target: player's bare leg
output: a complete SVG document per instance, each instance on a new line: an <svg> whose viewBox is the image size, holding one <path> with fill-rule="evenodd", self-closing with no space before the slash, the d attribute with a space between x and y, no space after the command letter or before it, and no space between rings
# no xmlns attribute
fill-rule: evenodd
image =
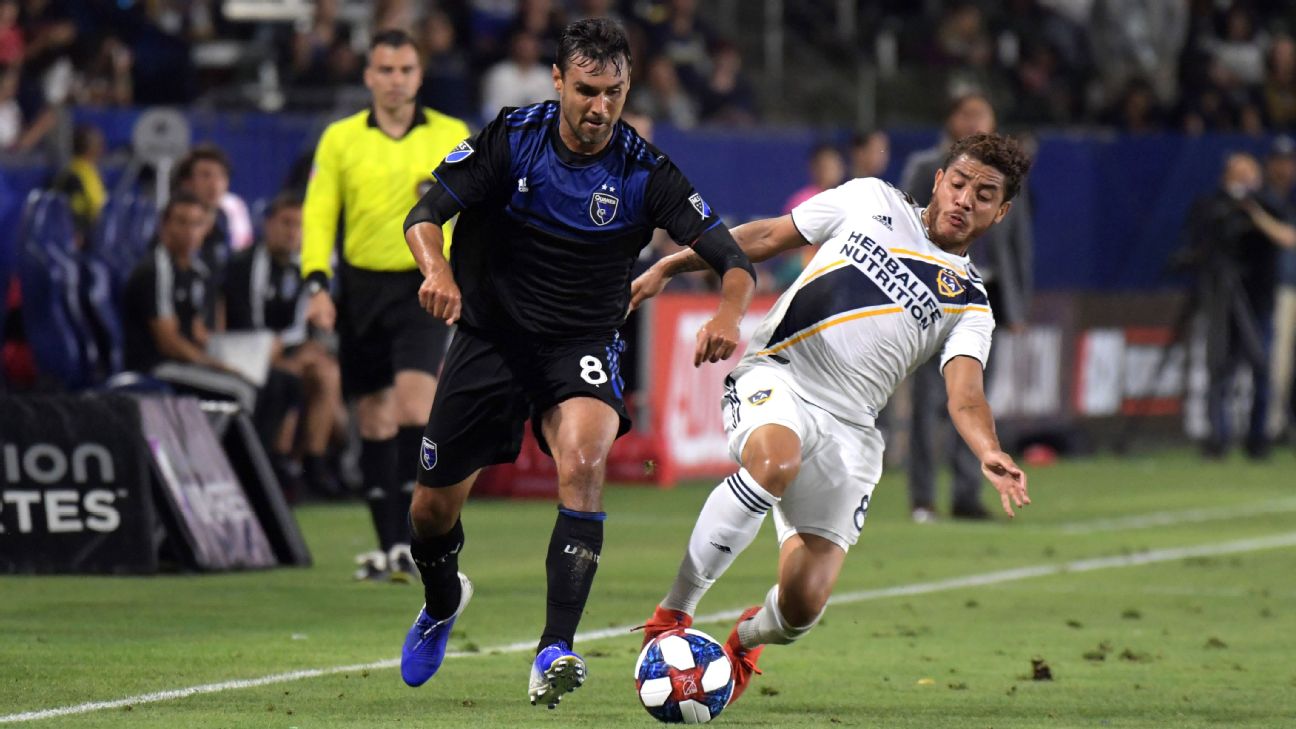
<svg viewBox="0 0 1296 729"><path fill-rule="evenodd" d="M553 530L546 560L547 588L546 623L532 668L528 691L531 704L554 708L564 694L576 689L585 681L586 670L583 659L571 650L577 626L589 594L598 564L603 538L602 490L608 453L617 435L619 418L611 406L592 397L575 397L561 402L543 415L541 428L558 468L559 513Z"/></svg>

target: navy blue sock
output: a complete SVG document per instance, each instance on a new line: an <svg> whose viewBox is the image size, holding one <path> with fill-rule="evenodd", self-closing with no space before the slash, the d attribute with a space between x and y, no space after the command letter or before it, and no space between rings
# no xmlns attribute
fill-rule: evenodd
<svg viewBox="0 0 1296 729"><path fill-rule="evenodd" d="M433 620L442 620L454 614L461 598L462 586L458 578L458 556L464 544L464 533L461 520L458 520L448 533L425 539L419 537L410 524L409 533L411 554L419 570L424 587L426 612Z"/></svg>
<svg viewBox="0 0 1296 729"><path fill-rule="evenodd" d="M396 474L397 450L396 438L381 440L362 440L359 462L366 500L369 507L380 549L386 552L401 539L404 531L404 522L393 524L391 516L393 491L400 492Z"/></svg>
<svg viewBox="0 0 1296 729"><path fill-rule="evenodd" d="M580 512L561 507L553 530L546 560L547 588L546 623L538 649L562 641L570 647L590 592L600 558L603 539L605 512Z"/></svg>

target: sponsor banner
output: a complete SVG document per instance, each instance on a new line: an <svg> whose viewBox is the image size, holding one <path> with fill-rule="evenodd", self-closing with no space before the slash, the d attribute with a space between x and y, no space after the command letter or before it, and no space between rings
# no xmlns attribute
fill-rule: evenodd
<svg viewBox="0 0 1296 729"><path fill-rule="evenodd" d="M277 561L260 522L196 398L190 397L149 397L139 400L143 431L156 473L160 478L163 505L168 525L192 566L206 570L275 566Z"/></svg>
<svg viewBox="0 0 1296 729"><path fill-rule="evenodd" d="M648 339L640 347L650 358L648 376L640 379L648 390L651 428L658 456L654 471L658 483L672 484L681 479L723 475L736 467L729 458L721 414L724 378L733 370L759 323L777 301L775 296L756 297L749 308L740 332L741 342L735 354L728 360L694 367L693 361L699 328L714 315L719 302L718 295L664 294L652 299L648 313Z"/></svg>
<svg viewBox="0 0 1296 729"><path fill-rule="evenodd" d="M1057 325L1043 324L1019 333L998 330L994 333L988 373L987 396L996 419L1041 419L1057 417L1062 412L1063 355L1064 331Z"/></svg>
<svg viewBox="0 0 1296 729"><path fill-rule="evenodd" d="M153 543L154 521L146 452L140 437L140 415L134 399L118 395L0 397L0 572L47 573L143 573L157 570L156 550Z"/></svg>
<svg viewBox="0 0 1296 729"><path fill-rule="evenodd" d="M1088 417L1115 416L1162 416L1180 414L1185 390L1185 347L1181 344L1173 344L1171 327L1104 327L1088 329L1078 334L1076 371L1073 402L1077 414Z"/></svg>

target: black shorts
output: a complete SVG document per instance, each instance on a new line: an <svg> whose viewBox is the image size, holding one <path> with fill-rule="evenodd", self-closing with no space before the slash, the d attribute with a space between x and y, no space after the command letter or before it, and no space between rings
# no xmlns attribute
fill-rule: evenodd
<svg viewBox="0 0 1296 729"><path fill-rule="evenodd" d="M418 303L418 290L424 279L418 270L399 272L372 271L346 267L339 271L338 317L339 361L343 390L349 396L371 394L392 386L396 372L408 370L437 374L444 354L448 329L444 323L426 312Z"/></svg>
<svg viewBox="0 0 1296 729"><path fill-rule="evenodd" d="M610 405L621 419L617 438L629 431L631 422L622 399L620 360L624 344L616 333L578 341L544 342L525 337L489 335L460 325L451 342L422 445L417 483L431 488L457 484L481 467L515 460L520 450L525 424L529 419L542 450L550 454L540 426L542 415L560 402L575 397L592 397Z"/></svg>

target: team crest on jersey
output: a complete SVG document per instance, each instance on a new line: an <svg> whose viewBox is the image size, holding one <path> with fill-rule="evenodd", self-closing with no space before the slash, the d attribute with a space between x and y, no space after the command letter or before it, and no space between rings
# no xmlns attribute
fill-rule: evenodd
<svg viewBox="0 0 1296 729"><path fill-rule="evenodd" d="M939 293L946 298L954 298L964 293L965 287L954 272L948 269L941 268L937 276L937 282Z"/></svg>
<svg viewBox="0 0 1296 729"><path fill-rule="evenodd" d="M689 201L700 216L704 219L711 215L711 210L709 206L704 200L699 193L695 193L689 197Z"/></svg>
<svg viewBox="0 0 1296 729"><path fill-rule="evenodd" d="M596 226L606 226L614 220L619 206L619 198L605 192L596 192L592 194L589 207L589 215Z"/></svg>
<svg viewBox="0 0 1296 729"><path fill-rule="evenodd" d="M461 162L471 156L475 151L468 141L464 140L457 145L451 152L447 154L444 161L449 164L455 164Z"/></svg>
<svg viewBox="0 0 1296 729"><path fill-rule="evenodd" d="M437 463L438 457L437 444L424 436L422 440L420 455L420 463L423 469L429 471L434 469Z"/></svg>
<svg viewBox="0 0 1296 729"><path fill-rule="evenodd" d="M748 399L749 403L755 406L758 406L763 404L770 399L772 393L772 389L765 389L754 392Z"/></svg>

